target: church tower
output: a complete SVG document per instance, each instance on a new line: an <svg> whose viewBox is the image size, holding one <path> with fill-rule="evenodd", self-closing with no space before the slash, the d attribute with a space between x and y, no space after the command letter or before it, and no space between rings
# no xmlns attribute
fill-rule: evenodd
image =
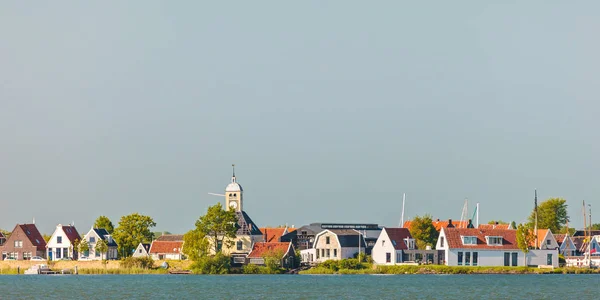
<svg viewBox="0 0 600 300"><path fill-rule="evenodd" d="M232 165L233 172L231 180L231 183L227 185L225 189L226 209L233 208L237 212L243 211L243 190L240 184L237 182L235 174L235 165Z"/></svg>

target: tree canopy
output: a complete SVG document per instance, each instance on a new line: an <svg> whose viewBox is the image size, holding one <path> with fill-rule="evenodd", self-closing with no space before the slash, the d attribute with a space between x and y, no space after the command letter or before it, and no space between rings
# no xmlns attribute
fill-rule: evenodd
<svg viewBox="0 0 600 300"><path fill-rule="evenodd" d="M152 238L152 233L150 228L156 226L156 224L151 217L138 214L137 212L136 213L121 217L117 227L114 231L113 235L119 246L121 253L126 256L130 256L132 252L140 243L151 242Z"/></svg>
<svg viewBox="0 0 600 300"><path fill-rule="evenodd" d="M183 237L184 242L182 251L189 259L194 261L198 261L201 257L206 256L209 247L208 242L204 235L198 229L194 229L187 232Z"/></svg>
<svg viewBox="0 0 600 300"><path fill-rule="evenodd" d="M78 246L78 252L82 253L86 254L85 253L89 251L89 244L87 240L86 239L82 239Z"/></svg>
<svg viewBox="0 0 600 300"><path fill-rule="evenodd" d="M600 223L596 223L592 225L591 224L592 230L600 230Z"/></svg>
<svg viewBox="0 0 600 300"><path fill-rule="evenodd" d="M197 231L194 236L199 237L204 236L215 253L221 252L222 246L231 247L236 236L237 228L237 216L234 209L224 210L220 202L217 204L209 207L206 214L202 216L195 222L196 230Z"/></svg>
<svg viewBox="0 0 600 300"><path fill-rule="evenodd" d="M538 205L538 229L550 229L554 233L560 232L560 230L566 223L569 217L567 213L567 207L566 200L561 198L551 198ZM535 221L535 208L529 217L529 224L532 228Z"/></svg>
<svg viewBox="0 0 600 300"><path fill-rule="evenodd" d="M100 239L96 244L94 250L97 252L101 253L102 260L103 259L105 258L105 254L108 250L108 246L104 240Z"/></svg>
<svg viewBox="0 0 600 300"><path fill-rule="evenodd" d="M505 222L501 220L491 220L487 223L490 224L508 224L508 222Z"/></svg>
<svg viewBox="0 0 600 300"><path fill-rule="evenodd" d="M113 224L109 218L105 216L102 215L97 218L94 224L94 228L102 228L106 230L109 234L112 234L114 230L114 228Z"/></svg>
<svg viewBox="0 0 600 300"><path fill-rule="evenodd" d="M417 216L411 221L409 230L417 245L418 249L425 249L427 245L434 246L437 240L439 234L433 225L433 221L431 215L424 215L423 217Z"/></svg>
<svg viewBox="0 0 600 300"><path fill-rule="evenodd" d="M524 252L524 256L525 264L526 266L526 255L529 251L530 244L534 242L535 236L531 227L530 227L526 224L519 224L517 228L516 237L517 240L517 244L520 250Z"/></svg>

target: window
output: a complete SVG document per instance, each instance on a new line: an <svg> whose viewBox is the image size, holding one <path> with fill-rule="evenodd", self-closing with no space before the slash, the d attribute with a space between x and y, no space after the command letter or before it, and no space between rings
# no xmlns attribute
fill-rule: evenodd
<svg viewBox="0 0 600 300"><path fill-rule="evenodd" d="M62 237L61 236L57 236L57 243L60 243L58 244L62 243Z"/></svg>
<svg viewBox="0 0 600 300"><path fill-rule="evenodd" d="M466 266L471 265L470 260L471 256L471 252L465 252L465 263L464 265Z"/></svg>
<svg viewBox="0 0 600 300"><path fill-rule="evenodd" d="M22 240L15 240L14 243L14 248L21 248L23 247L23 243Z"/></svg>
<svg viewBox="0 0 600 300"><path fill-rule="evenodd" d="M463 244L466 245L476 245L477 243L477 237L473 236L463 236Z"/></svg>
<svg viewBox="0 0 600 300"><path fill-rule="evenodd" d="M547 240L546 241L546 245L551 245L551 240L549 239Z"/></svg>
<svg viewBox="0 0 600 300"><path fill-rule="evenodd" d="M512 255L512 266L517 266L518 264L517 260L518 258L518 254L517 252L513 252Z"/></svg>
<svg viewBox="0 0 600 300"><path fill-rule="evenodd" d="M396 262L402 262L402 255L400 253L396 253Z"/></svg>
<svg viewBox="0 0 600 300"><path fill-rule="evenodd" d="M489 236L488 238L487 236L488 245L502 245L502 242L503 238L499 236Z"/></svg>
<svg viewBox="0 0 600 300"><path fill-rule="evenodd" d="M90 237L89 239L89 243L95 243L95 237Z"/></svg>
<svg viewBox="0 0 600 300"><path fill-rule="evenodd" d="M217 243L217 251L221 251L222 249L222 244L223 246L222 240L218 240Z"/></svg>
<svg viewBox="0 0 600 300"><path fill-rule="evenodd" d="M317 249L316 254L316 259L319 259L320 255L319 256L320 253Z"/></svg>
<svg viewBox="0 0 600 300"><path fill-rule="evenodd" d="M323 249L321 249L321 257L325 257L325 250Z"/></svg>
<svg viewBox="0 0 600 300"><path fill-rule="evenodd" d="M405 237L404 242L405 244L409 250L415 249L415 241L414 239L406 238Z"/></svg>
<svg viewBox="0 0 600 300"><path fill-rule="evenodd" d="M463 252L458 252L458 265L461 266L463 262Z"/></svg>
<svg viewBox="0 0 600 300"><path fill-rule="evenodd" d="M326 244L330 244L330 238L328 235L326 238Z"/></svg>
<svg viewBox="0 0 600 300"><path fill-rule="evenodd" d="M26 260L30 260L32 256L32 253L30 252L23 252L23 259Z"/></svg>
<svg viewBox="0 0 600 300"><path fill-rule="evenodd" d="M444 236L440 237L440 247L444 247L444 237L442 237Z"/></svg>
<svg viewBox="0 0 600 300"><path fill-rule="evenodd" d="M510 266L510 254L509 252L505 252L504 255L504 266Z"/></svg>
<svg viewBox="0 0 600 300"><path fill-rule="evenodd" d="M307 235L307 231L301 231L301 235L306 236Z"/></svg>
<svg viewBox="0 0 600 300"><path fill-rule="evenodd" d="M56 254L55 258L58 259L62 258L61 248L56 248L55 250L55 254Z"/></svg>
<svg viewBox="0 0 600 300"><path fill-rule="evenodd" d="M242 250L243 248L243 242L241 241L237 241L237 250Z"/></svg>
<svg viewBox="0 0 600 300"><path fill-rule="evenodd" d="M553 259L552 254L547 254L547 265L553 265L553 262L552 264Z"/></svg>
<svg viewBox="0 0 600 300"><path fill-rule="evenodd" d="M478 252L473 252L472 255L472 264L473 266L477 266L478 264Z"/></svg>
<svg viewBox="0 0 600 300"><path fill-rule="evenodd" d="M139 248L138 253L142 253L142 249L140 249Z"/></svg>
<svg viewBox="0 0 600 300"><path fill-rule="evenodd" d="M385 240L382 240L382 246L385 246Z"/></svg>
<svg viewBox="0 0 600 300"><path fill-rule="evenodd" d="M386 263L391 263L391 253L387 252L386 255Z"/></svg>
<svg viewBox="0 0 600 300"><path fill-rule="evenodd" d="M330 257L330 249L326 249L326 256L329 257Z"/></svg>
<svg viewBox="0 0 600 300"><path fill-rule="evenodd" d="M333 257L337 257L337 249L333 249Z"/></svg>

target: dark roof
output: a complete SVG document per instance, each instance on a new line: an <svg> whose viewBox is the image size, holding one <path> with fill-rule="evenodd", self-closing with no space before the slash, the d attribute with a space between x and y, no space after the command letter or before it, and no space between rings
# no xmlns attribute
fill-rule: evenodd
<svg viewBox="0 0 600 300"><path fill-rule="evenodd" d="M105 236L110 236L106 229L100 228L95 228L93 229L96 233L102 240L107 241L107 237ZM112 238L110 239L108 239L107 246L111 247L114 246L118 246L114 239Z"/></svg>
<svg viewBox="0 0 600 300"><path fill-rule="evenodd" d="M147 253L148 253L151 246L151 244L149 243L141 243L142 246ZM139 245L138 246L139 248Z"/></svg>
<svg viewBox="0 0 600 300"><path fill-rule="evenodd" d="M68 225L62 225L62 229L65 234L69 240L72 245L75 241L82 239L81 238L81 237L74 226Z"/></svg>
<svg viewBox="0 0 600 300"><path fill-rule="evenodd" d="M241 211L236 212L236 213L238 220L237 224L236 224L238 229L236 233L238 235L262 235L262 232L260 230L252 220L247 214L246 212L242 211Z"/></svg>
<svg viewBox="0 0 600 300"><path fill-rule="evenodd" d="M302 227L297 228L298 234L298 235L302 235L302 231L306 231L307 235L315 235L319 233L324 230L321 228L321 224L323 223L310 223L312 224L302 226Z"/></svg>
<svg viewBox="0 0 600 300"><path fill-rule="evenodd" d="M36 246L38 250L43 251L47 250L46 249L46 242L40 233L35 225L36 224L21 224L17 225L26 235L31 242L32 244Z"/></svg>
<svg viewBox="0 0 600 300"><path fill-rule="evenodd" d="M174 241L180 242L178 241L183 241L183 235L173 234L165 234L160 236L155 240L158 241L169 241L176 242Z"/></svg>
<svg viewBox="0 0 600 300"><path fill-rule="evenodd" d="M412 238L412 237L408 229L409 228L384 228L391 242L396 250L406 250L408 249L404 241L404 239L408 238Z"/></svg>
<svg viewBox="0 0 600 300"><path fill-rule="evenodd" d="M359 240L360 242L360 247L366 248L366 245L364 239L357 231L353 230L328 230L331 232L337 235L338 239L340 243L340 247L359 247Z"/></svg>
<svg viewBox="0 0 600 300"><path fill-rule="evenodd" d="M588 235L589 234L589 230L576 230L574 234L573 233L573 237L584 236ZM592 236L596 235L600 235L600 230L591 230L591 234Z"/></svg>

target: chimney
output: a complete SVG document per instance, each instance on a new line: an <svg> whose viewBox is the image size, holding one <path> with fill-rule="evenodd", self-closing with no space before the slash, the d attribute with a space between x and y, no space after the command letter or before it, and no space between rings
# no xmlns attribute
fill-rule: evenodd
<svg viewBox="0 0 600 300"><path fill-rule="evenodd" d="M496 220L495 225L499 225L499 222L497 221Z"/></svg>
<svg viewBox="0 0 600 300"><path fill-rule="evenodd" d="M470 219L469 218L467 228L474 228L474 225L472 224L472 220Z"/></svg>
<svg viewBox="0 0 600 300"><path fill-rule="evenodd" d="M452 223L452 219L450 219L448 220L448 224L447 228L454 228L455 227Z"/></svg>
<svg viewBox="0 0 600 300"><path fill-rule="evenodd" d="M435 220L438 222L441 220L438 218Z"/></svg>
<svg viewBox="0 0 600 300"><path fill-rule="evenodd" d="M265 228L264 237L264 242L267 242L267 235L268 237L267 232L267 228Z"/></svg>

